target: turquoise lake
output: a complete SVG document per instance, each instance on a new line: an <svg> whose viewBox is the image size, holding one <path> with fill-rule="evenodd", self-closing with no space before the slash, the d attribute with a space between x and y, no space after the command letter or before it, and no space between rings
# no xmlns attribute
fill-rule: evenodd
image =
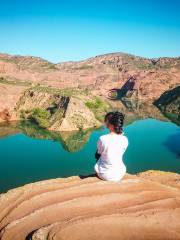
<svg viewBox="0 0 180 240"><path fill-rule="evenodd" d="M0 192L4 192L9 189L23 185L28 183L51 178L64 177L75 175L86 175L94 172L93 167L95 163L94 154L96 150L96 144L99 137L104 134L108 133L107 129L103 127L100 129L82 132L64 133L60 135L59 133L52 133L41 129L28 123L0 124L0 131ZM175 172L180 173L180 128L175 124L171 122L167 122L149 118L141 120L136 120L125 126L124 131L129 140L129 145L124 157L124 162L127 168L127 173L135 173L152 169Z"/></svg>

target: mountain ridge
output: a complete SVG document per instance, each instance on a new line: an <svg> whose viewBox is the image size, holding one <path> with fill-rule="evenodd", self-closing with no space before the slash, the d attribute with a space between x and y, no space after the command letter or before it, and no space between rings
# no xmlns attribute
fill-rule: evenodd
<svg viewBox="0 0 180 240"><path fill-rule="evenodd" d="M134 109L134 105L137 112L141 104L153 104L163 93L176 88L180 85L180 58L168 58L148 59L124 53L109 53L89 58L82 61L53 64L41 58L6 54L0 54L0 118L8 119L10 115L13 120L17 119L17 114L16 107L25 91L29 89L33 90L33 95L37 93L38 97L45 96L45 93L50 91L55 93L60 90L67 90L70 92L78 91L85 92L89 97L86 102L91 101L88 105L93 108L95 115L97 111L96 106L96 96L103 100L109 100L113 106L116 103L110 99L113 95L113 100L120 100L119 105L123 110L121 102L126 106ZM80 96L81 102L84 96ZM104 105L97 100L98 104ZM31 100L31 95L27 97ZM62 96L66 96L64 92ZM105 113L100 111L102 115ZM35 106L32 104L31 108Z"/></svg>
<svg viewBox="0 0 180 240"><path fill-rule="evenodd" d="M85 58L81 60L76 60L60 61L56 62L56 63L45 58L37 56L31 55L12 54L9 53L0 52L0 60L2 56L3 57L8 57L25 58L29 58L42 60L50 63L55 65L63 63L67 63L71 62L74 63L86 61L86 60L94 58L107 56L114 55L127 55L143 59L150 59L148 60L155 59L179 59L180 57L180 56L174 57L163 56L155 57L145 57L138 55L133 54L124 52L118 52L104 53Z"/></svg>

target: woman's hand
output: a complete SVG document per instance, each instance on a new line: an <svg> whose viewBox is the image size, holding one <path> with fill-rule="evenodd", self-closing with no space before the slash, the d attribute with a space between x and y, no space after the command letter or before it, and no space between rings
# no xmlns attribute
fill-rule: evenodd
<svg viewBox="0 0 180 240"><path fill-rule="evenodd" d="M96 151L95 156L96 160L100 160L99 159L101 155L101 154L98 153L98 151Z"/></svg>

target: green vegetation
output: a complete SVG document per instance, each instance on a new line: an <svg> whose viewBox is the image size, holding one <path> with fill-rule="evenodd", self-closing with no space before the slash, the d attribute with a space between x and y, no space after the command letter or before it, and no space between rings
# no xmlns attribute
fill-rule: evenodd
<svg viewBox="0 0 180 240"><path fill-rule="evenodd" d="M17 109L19 109L20 114L20 118L26 120L30 120L38 125L43 128L47 128L51 127L55 122L57 126L60 126L65 114L70 97L81 99L86 98L88 90L84 89L56 89L50 88L43 86L38 85L28 89L22 96L19 101L17 105ZM86 120L83 116L74 114L72 120L79 128L79 129L83 128L84 123L85 124ZM28 107L25 104L27 100L29 100Z"/></svg>
<svg viewBox="0 0 180 240"><path fill-rule="evenodd" d="M28 115L30 112L30 110L26 110L22 109L20 111L20 118L25 119L26 119Z"/></svg>
<svg viewBox="0 0 180 240"><path fill-rule="evenodd" d="M7 62L18 64L19 62L19 57L16 56L12 57L4 56L0 56L0 60Z"/></svg>
<svg viewBox="0 0 180 240"><path fill-rule="evenodd" d="M180 126L180 115L167 112L163 112L164 116L166 117L171 121L175 123L179 126Z"/></svg>
<svg viewBox="0 0 180 240"><path fill-rule="evenodd" d="M2 77L0 77L0 83L13 85L22 86L30 86L32 83L30 81L26 81L15 79L9 79Z"/></svg>
<svg viewBox="0 0 180 240"><path fill-rule="evenodd" d="M147 64L137 64L136 67L142 70L144 70L155 69L156 67L156 66L150 63L145 63Z"/></svg>
<svg viewBox="0 0 180 240"><path fill-rule="evenodd" d="M99 121L103 121L104 119L104 113L107 113L111 108L110 104L104 100L104 101L98 97L94 97L93 99L86 102L85 105L93 112L95 116Z"/></svg>
<svg viewBox="0 0 180 240"><path fill-rule="evenodd" d="M41 127L44 128L48 128L50 126L50 122L49 121L51 116L50 112L44 109L40 108L36 108L32 110L29 115L28 118L32 121L36 123Z"/></svg>
<svg viewBox="0 0 180 240"><path fill-rule="evenodd" d="M173 63L169 62L166 63L162 64L161 63L160 67L165 69L169 69L169 68L173 67Z"/></svg>
<svg viewBox="0 0 180 240"><path fill-rule="evenodd" d="M81 101L85 106L89 108L92 113L94 113L95 118L100 121L103 121L105 113L113 109L107 100L89 94L88 89L57 89L44 86L40 85L36 85L36 86L29 88L25 92L20 99L16 107L20 114L20 118L26 120L30 120L38 125L43 128L49 128L54 125L57 130L61 124L66 112L67 106L71 97L75 98ZM79 129L82 129L86 123L87 120L86 117L80 114L76 114L74 113L71 120ZM95 119L91 121L92 126L96 125L97 121Z"/></svg>
<svg viewBox="0 0 180 240"><path fill-rule="evenodd" d="M48 139L59 140L59 134L56 133L40 127L35 123L31 121L23 120L19 121L18 120L17 125L18 129L21 129L23 133L27 135L28 136L38 139Z"/></svg>
<svg viewBox="0 0 180 240"><path fill-rule="evenodd" d="M83 65L82 65L78 67L74 67L73 70L82 70L91 69L94 67L91 65L85 64Z"/></svg>
<svg viewBox="0 0 180 240"><path fill-rule="evenodd" d="M164 115L172 121L179 125L180 123L180 87L179 85L178 87L176 87L163 93L160 97L160 98L155 101L154 100L154 105L159 108Z"/></svg>
<svg viewBox="0 0 180 240"><path fill-rule="evenodd" d="M139 62L135 64L136 67L142 70L147 70L156 69L154 70L159 69L168 69L174 66L174 63L172 62L163 62L165 63L161 62L156 62L158 63L154 65L153 63L143 63Z"/></svg>
<svg viewBox="0 0 180 240"><path fill-rule="evenodd" d="M87 96L89 92L88 89L83 88L79 88L77 89L73 88L59 89L47 86L45 86L37 84L35 87L29 88L29 90L35 91L48 93L53 94L58 94L62 96L71 97L71 96L76 97L78 97L78 95L82 95Z"/></svg>
<svg viewBox="0 0 180 240"><path fill-rule="evenodd" d="M81 130L82 129L84 124L86 123L86 119L82 116L78 114L74 114L71 118L72 122L76 125L77 125L78 129Z"/></svg>
<svg viewBox="0 0 180 240"><path fill-rule="evenodd" d="M12 63L17 64L20 69L28 69L41 70L45 70L45 69L49 70L53 69L53 70L57 69L55 65L55 64L52 63L48 61L37 57L33 57L29 56L30 57L20 56L0 56L0 60L7 62L8 62Z"/></svg>
<svg viewBox="0 0 180 240"><path fill-rule="evenodd" d="M54 64L47 61L43 62L38 66L41 68L49 69L53 69L53 70L57 69L55 65Z"/></svg>
<svg viewBox="0 0 180 240"><path fill-rule="evenodd" d="M17 128L16 132L19 128L24 134L33 138L40 139L50 139L52 140L60 143L66 151L71 152L75 152L80 150L84 145L87 141L89 137L91 132L94 129L90 129L82 131L62 132L48 131L47 129L41 128L36 124L30 121L20 121L15 124L17 124L16 128ZM13 133L15 131L14 128L12 129Z"/></svg>
<svg viewBox="0 0 180 240"><path fill-rule="evenodd" d="M90 129L86 130L82 130L70 132L61 132L61 136L62 140L61 143L64 149L69 152L76 152L80 150L84 145L87 141L93 129Z"/></svg>

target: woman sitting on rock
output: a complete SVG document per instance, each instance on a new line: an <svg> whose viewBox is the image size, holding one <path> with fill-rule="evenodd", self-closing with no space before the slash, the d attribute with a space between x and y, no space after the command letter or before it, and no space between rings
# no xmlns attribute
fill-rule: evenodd
<svg viewBox="0 0 180 240"><path fill-rule="evenodd" d="M100 137L97 143L97 151L95 155L96 159L99 159L96 163L94 168L98 177L104 180L114 181L118 181L122 179L126 172L126 167L123 162L123 155L128 145L128 140L126 136L125 136L122 128L123 126L124 119L124 115L120 112L109 112L105 117L105 123L110 132L107 134Z"/></svg>

